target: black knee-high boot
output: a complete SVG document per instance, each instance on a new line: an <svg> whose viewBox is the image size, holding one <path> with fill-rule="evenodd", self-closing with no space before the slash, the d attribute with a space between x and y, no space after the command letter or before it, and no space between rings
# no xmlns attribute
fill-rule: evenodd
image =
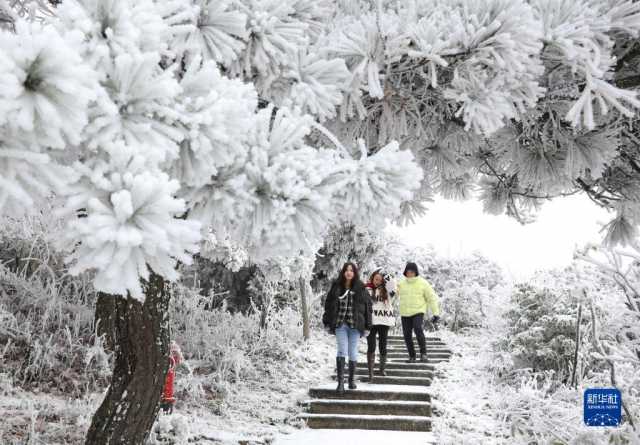
<svg viewBox="0 0 640 445"><path fill-rule="evenodd" d="M387 375L385 370L387 358L386 352L385 354L380 354L380 360L379 367L380 375L385 376Z"/></svg>
<svg viewBox="0 0 640 445"><path fill-rule="evenodd" d="M338 385L336 391L340 394L344 394L345 391L344 386L344 373L345 361L345 357L336 357L336 370Z"/></svg>
<svg viewBox="0 0 640 445"><path fill-rule="evenodd" d="M348 384L349 389L357 389L357 387L355 383L355 377L354 377L356 365L356 361L349 361L349 371Z"/></svg>
<svg viewBox="0 0 640 445"><path fill-rule="evenodd" d="M367 364L368 368L369 382L371 383L373 382L374 374L375 353L375 352L371 353L367 353Z"/></svg>

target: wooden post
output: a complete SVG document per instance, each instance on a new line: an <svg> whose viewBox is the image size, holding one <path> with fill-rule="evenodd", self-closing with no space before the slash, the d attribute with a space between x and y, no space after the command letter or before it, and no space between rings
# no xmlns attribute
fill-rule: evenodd
<svg viewBox="0 0 640 445"><path fill-rule="evenodd" d="M307 281L303 277L299 277L299 281L301 300L301 307L303 327L303 337L306 342L310 337L310 331L309 308L309 302L307 290Z"/></svg>
<svg viewBox="0 0 640 445"><path fill-rule="evenodd" d="M579 353L580 341L581 341L580 334L580 328L582 316L582 301L579 302L578 310L576 332L576 345L574 355L572 376L571 381L571 385L575 388L577 387L576 374L577 370Z"/></svg>

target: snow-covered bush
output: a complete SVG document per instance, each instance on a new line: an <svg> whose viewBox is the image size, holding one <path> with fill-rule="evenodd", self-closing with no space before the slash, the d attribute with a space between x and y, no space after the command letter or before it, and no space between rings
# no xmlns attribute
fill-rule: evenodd
<svg viewBox="0 0 640 445"><path fill-rule="evenodd" d="M591 293L589 304L594 357L603 364L603 371L609 384L618 388L623 395L623 415L637 424L640 414L640 393L638 389L640 359L640 247L635 239L633 245L626 249L612 249L589 246L576 254L577 258L591 266L595 266L596 276L599 280L611 283L612 290L600 292L589 289ZM595 315L600 310L610 315L599 323Z"/></svg>
<svg viewBox="0 0 640 445"><path fill-rule="evenodd" d="M234 417L241 411L247 417L265 420L277 415L281 421L296 413L298 409L290 395L293 390L305 393L304 381L311 385L324 376L329 367L327 358L333 354L332 345L326 338L315 334L309 342L303 340L299 310L289 305L271 310L266 319L262 321L262 312L258 310L231 313L224 305L215 308L209 307L207 297L181 283L174 284L174 298L171 305L172 328L173 336L180 346L186 360L184 367L179 367L176 382L177 410L200 409L204 406L209 411ZM277 406L272 405L274 394L282 395L281 403ZM323 349L324 353L318 354L318 349Z"/></svg>
<svg viewBox="0 0 640 445"><path fill-rule="evenodd" d="M615 336L625 317L617 301L624 301L624 294L616 290L610 279L603 279L594 268L581 269L574 265L568 269L539 272L529 283L517 285L504 305L492 307L496 312L491 322L485 326L454 332L446 331L439 333L454 352L451 361L436 371L438 376L432 385L434 409L440 414L433 430L440 443L480 442L489 444L528 443L599 444L603 443L630 444L638 443L637 431L630 420L637 426L639 369L631 357L624 358L616 341L627 337ZM584 425L581 408L585 388L616 386L624 394L623 423L617 428L596 429ZM576 379L572 380L577 314L580 303L582 315ZM595 344L598 337L601 345L607 345L611 355L601 354ZM593 317L589 310L593 299Z"/></svg>
<svg viewBox="0 0 640 445"><path fill-rule="evenodd" d="M516 361L516 367L525 368L530 368L534 371L541 371L552 370L557 372L561 380L566 381L572 369L572 361L576 346L576 328L578 300L569 295L546 288L537 288L529 284L519 284L514 291L511 300L511 308L506 314L509 320L510 330L505 340Z"/></svg>
<svg viewBox="0 0 640 445"><path fill-rule="evenodd" d="M469 327L487 326L490 322L493 314L496 310L497 296L504 291L503 287L505 280L501 268L495 263L477 252L465 257L446 258L430 249L423 257L418 256L425 266L425 274L430 279L441 298L441 308L446 325L454 331Z"/></svg>
<svg viewBox="0 0 640 445"><path fill-rule="evenodd" d="M4 370L22 385L79 397L90 391L103 387L110 374L109 357L103 348L101 339L95 335L93 308L96 296L88 275L70 276L64 262L64 254L55 248L55 228L59 228L59 220L50 221L42 215L17 221L4 218L0 220L0 349Z"/></svg>
<svg viewBox="0 0 640 445"><path fill-rule="evenodd" d="M296 311L290 307L271 312L264 330L261 326L261 311L236 312L232 314L223 303L222 307L211 308L207 297L199 294L197 290L178 284L175 288L175 297L172 302L171 311L174 337L181 347L186 359L205 367L208 374L214 374L218 382L232 382L255 376L260 367L260 363L253 362L251 358L260 357L260 362L284 360L289 359L294 345L302 341L299 317Z"/></svg>

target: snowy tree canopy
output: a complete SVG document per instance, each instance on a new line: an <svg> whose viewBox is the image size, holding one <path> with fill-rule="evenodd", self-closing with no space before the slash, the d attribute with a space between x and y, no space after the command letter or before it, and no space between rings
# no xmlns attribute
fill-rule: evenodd
<svg viewBox="0 0 640 445"><path fill-rule="evenodd" d="M328 4L298 1L292 9L271 1L231 2L67 0L51 11L38 12L36 3L30 13L1 6L11 26L0 32L0 212L19 214L53 196L68 221L63 242L70 250L71 273L95 270L94 286L102 292L144 298L140 279L149 280L151 270L169 280L177 279L176 264L189 262L199 249L204 234L223 245L240 246L252 262L288 264L300 257L311 259L331 224L345 219L364 220L383 193L391 198L383 201L386 218L398 217L402 201L411 199L422 175L410 150L400 150L396 141L377 154L361 145L361 155L354 157L320 122L334 117L351 77L344 60L315 57L308 47L322 34ZM381 228L384 218L375 221Z"/></svg>
<svg viewBox="0 0 640 445"><path fill-rule="evenodd" d="M271 0L161 0L124 1L66 0L54 8L43 2L0 4L6 30L0 33L0 212L21 212L54 193L69 215L68 243L74 270L96 269L99 290L140 295L139 279L148 277L149 268L171 279L177 262L188 262L204 232L214 231L215 238L244 248L252 262L316 252L331 225L349 222L374 226L390 218L412 218L435 193L463 200L478 192L488 212L509 214L524 222L544 199L581 192L617 213L606 238L613 243L632 239L640 221L640 146L638 128L637 69L639 61L640 3L621 0L415 0L411 1ZM113 284L113 277L124 277L124 283Z"/></svg>
<svg viewBox="0 0 640 445"><path fill-rule="evenodd" d="M490 213L506 213L522 222L530 221L534 212L546 199L582 192L617 215L608 227L608 242L623 242L636 235L640 216L640 148L638 144L638 87L640 4L626 0L471 0L353 1L247 0L217 3L223 23L208 16L206 31L213 35L218 56L211 56L227 70L255 83L261 101L301 108L329 126L347 146L363 139L370 154L394 141L416 153L425 173L414 199L403 203L404 217L424 210L422 203L438 192L447 198L464 199L477 195Z"/></svg>

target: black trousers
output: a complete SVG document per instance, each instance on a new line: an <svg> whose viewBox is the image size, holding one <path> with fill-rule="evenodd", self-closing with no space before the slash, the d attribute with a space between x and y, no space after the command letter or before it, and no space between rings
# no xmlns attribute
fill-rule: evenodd
<svg viewBox="0 0 640 445"><path fill-rule="evenodd" d="M420 313L409 317L401 317L404 340L410 357L415 358L416 354L413 342L412 333L415 332L420 349L420 354L426 354L426 342L423 330L424 313Z"/></svg>
<svg viewBox="0 0 640 445"><path fill-rule="evenodd" d="M382 355L386 355L387 351L387 340L388 336L389 326L381 325L375 325L370 328L370 333L367 337L367 353L374 353L376 349L376 334L378 335L379 349L379 353Z"/></svg>

